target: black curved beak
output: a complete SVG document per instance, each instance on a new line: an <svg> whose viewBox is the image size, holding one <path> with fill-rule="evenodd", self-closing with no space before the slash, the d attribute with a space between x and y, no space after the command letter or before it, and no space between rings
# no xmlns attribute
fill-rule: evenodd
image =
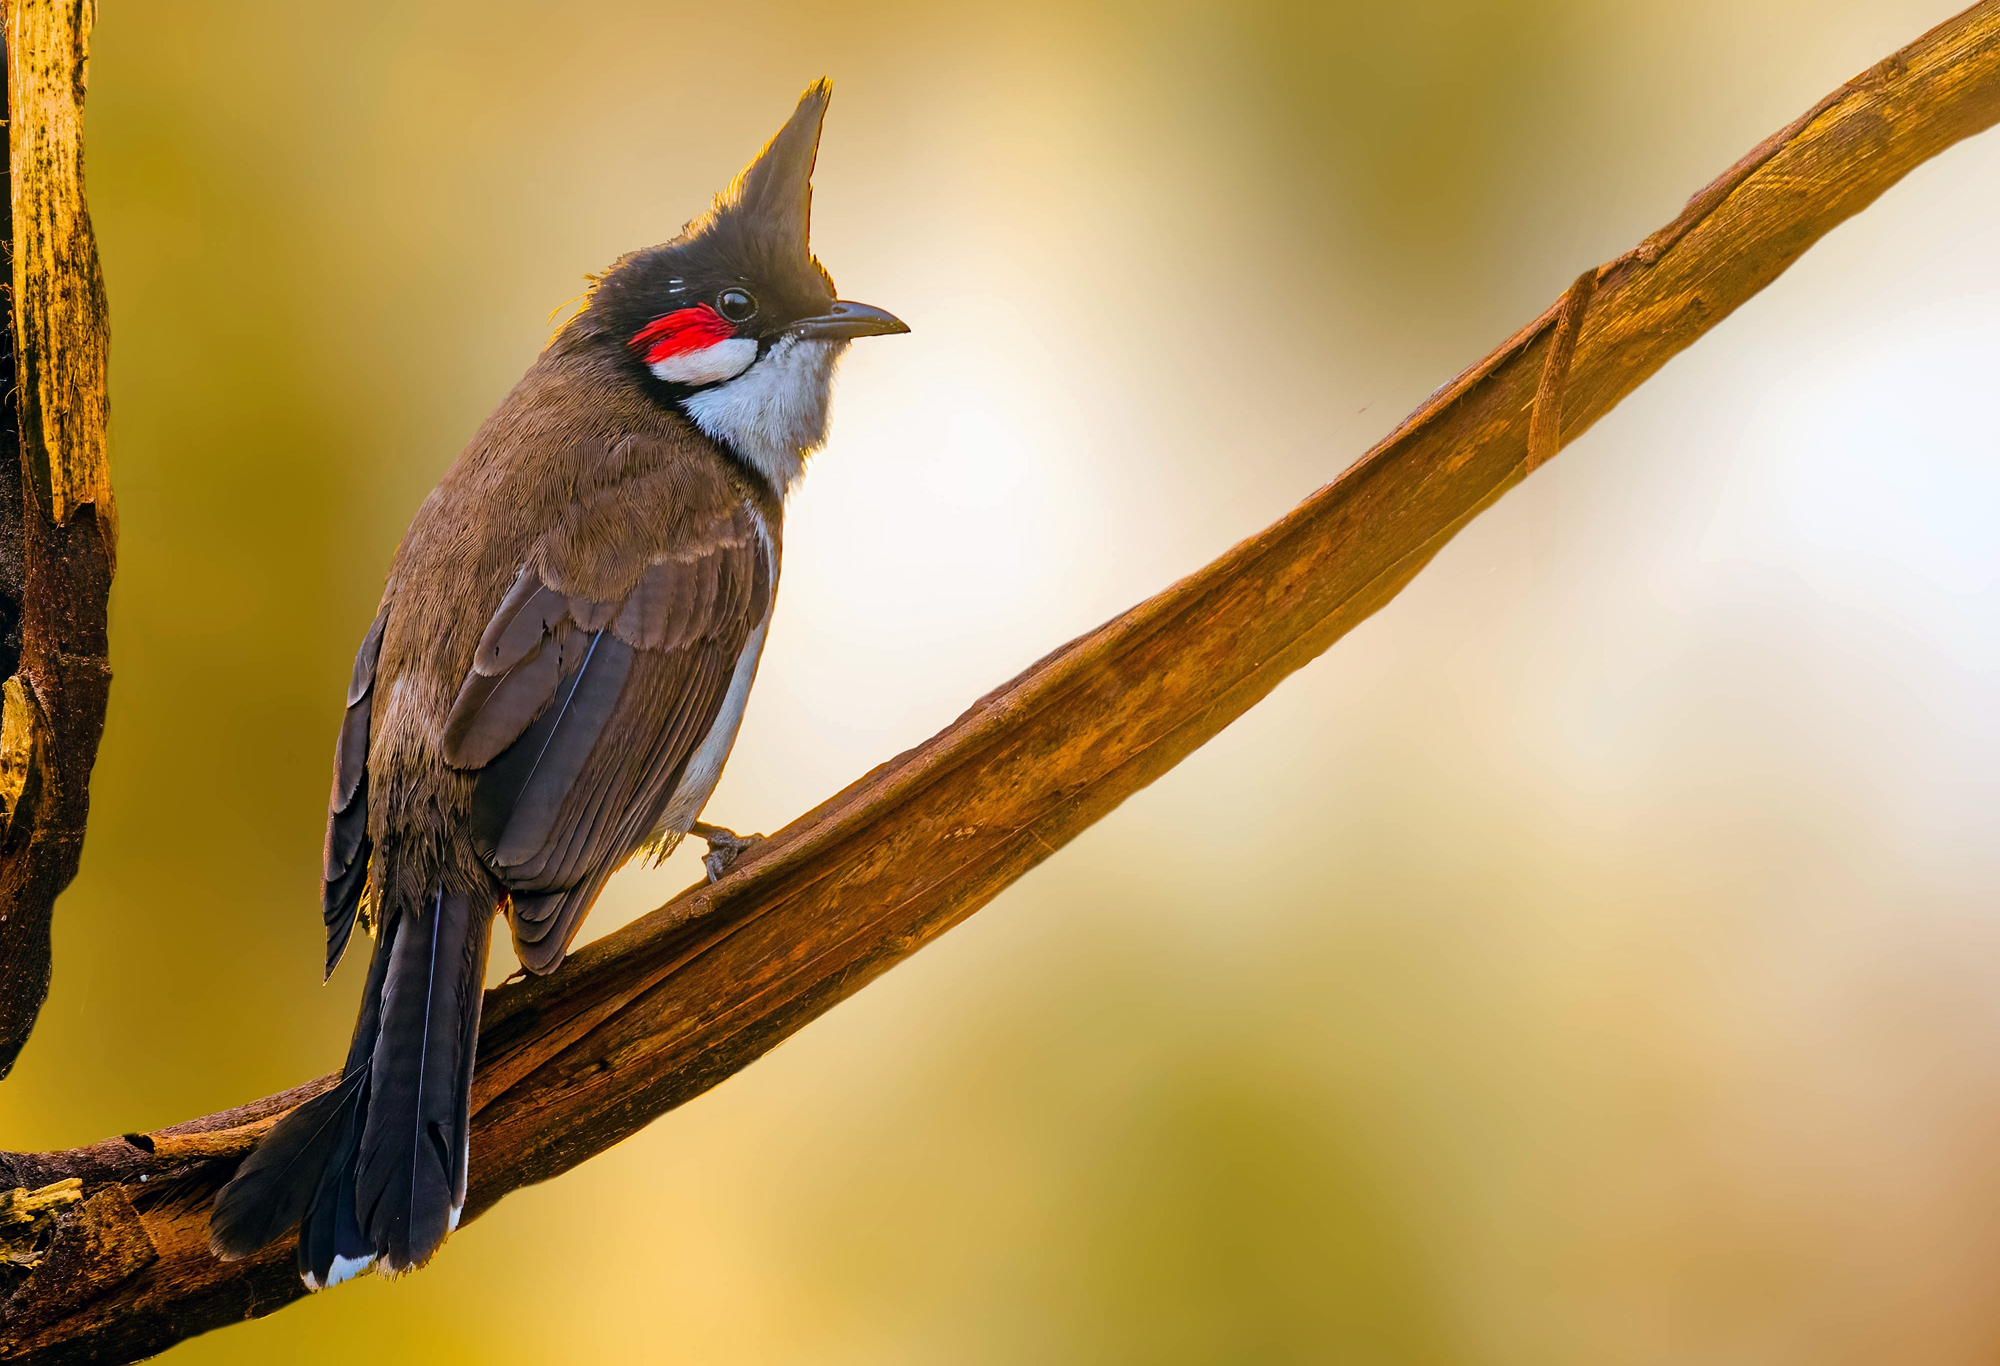
<svg viewBox="0 0 2000 1366"><path fill-rule="evenodd" d="M910 331L907 325L887 311L866 304L836 299L826 314L798 320L788 330L797 336L819 339L849 339L866 336L906 333Z"/></svg>

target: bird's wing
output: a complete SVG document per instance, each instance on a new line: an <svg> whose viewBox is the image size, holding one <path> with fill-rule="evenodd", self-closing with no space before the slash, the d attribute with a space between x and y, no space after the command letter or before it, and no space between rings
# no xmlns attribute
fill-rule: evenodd
<svg viewBox="0 0 2000 1366"><path fill-rule="evenodd" d="M762 519L719 475L709 478L674 461L579 496L537 541L484 633L445 726L445 758L454 768L477 771L469 826L475 849L513 894L510 916L521 961L534 971L552 971L602 881L647 837L722 708L744 644L771 609L776 558Z"/></svg>
<svg viewBox="0 0 2000 1366"><path fill-rule="evenodd" d="M367 760L375 672L389 610L385 603L362 641L356 658L335 753L335 766L323 860L323 915L326 933L325 973L329 977L340 959L351 934L369 866Z"/></svg>

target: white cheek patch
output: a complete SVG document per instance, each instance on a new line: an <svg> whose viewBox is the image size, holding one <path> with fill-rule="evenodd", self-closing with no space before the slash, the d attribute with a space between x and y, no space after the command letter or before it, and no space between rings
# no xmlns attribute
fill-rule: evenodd
<svg viewBox="0 0 2000 1366"><path fill-rule="evenodd" d="M756 360L758 343L751 338L731 338L700 349L679 353L651 363L648 368L661 381L684 385L704 385L728 379L740 374Z"/></svg>
<svg viewBox="0 0 2000 1366"><path fill-rule="evenodd" d="M830 386L835 364L848 342L786 336L740 378L699 391L683 401L684 412L710 437L729 443L737 453L757 467L782 495L802 473L805 457L825 440Z"/></svg>

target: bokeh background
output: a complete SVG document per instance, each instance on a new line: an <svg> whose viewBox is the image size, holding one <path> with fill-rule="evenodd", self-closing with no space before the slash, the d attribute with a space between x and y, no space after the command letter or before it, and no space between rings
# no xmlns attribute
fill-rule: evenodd
<svg viewBox="0 0 2000 1366"><path fill-rule="evenodd" d="M176 1349L175 1362L1222 1363L1989 1362L2000 1356L2000 389L2000 142L1988 136L1923 167L1466 532L1401 598L1217 740L942 941L741 1075L566 1178L513 1196L406 1283L365 1282ZM1041 652L1200 564L1334 475L1421 399L1824 92L1950 13L1958 0L1344 0L1028 0L996 5L443 1L104 0L92 57L88 176L114 313L114 454L124 531L112 622L116 682L82 875L60 908L55 993L0 1106L6 1147L64 1146L222 1108L328 1069L344 1050L361 963L318 987L317 860L331 743L351 656L406 518L593 270L698 212L822 72L837 85L818 177L815 243L848 294L897 310L915 334L856 346L843 372L833 440L793 505L778 627L715 818L769 830L941 724ZM587 932L622 924L694 878L691 855L613 883Z"/></svg>

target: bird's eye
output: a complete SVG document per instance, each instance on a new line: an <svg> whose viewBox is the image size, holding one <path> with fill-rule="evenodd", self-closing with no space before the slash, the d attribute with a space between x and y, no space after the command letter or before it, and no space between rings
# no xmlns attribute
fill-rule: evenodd
<svg viewBox="0 0 2000 1366"><path fill-rule="evenodd" d="M716 307L722 316L732 322L740 323L752 317L757 312L757 301L746 291L739 288L730 288L721 292L717 299Z"/></svg>

